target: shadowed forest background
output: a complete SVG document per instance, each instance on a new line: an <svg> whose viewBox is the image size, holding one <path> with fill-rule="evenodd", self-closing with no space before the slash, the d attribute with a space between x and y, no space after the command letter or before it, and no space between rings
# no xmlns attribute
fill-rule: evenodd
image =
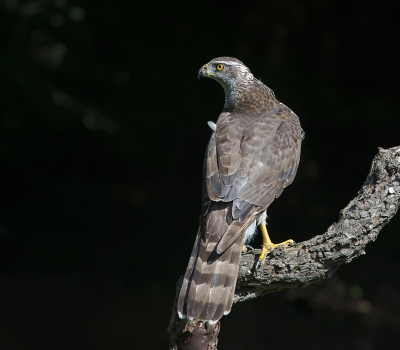
<svg viewBox="0 0 400 350"><path fill-rule="evenodd" d="M166 2L38 0L5 0L1 2L0 31L0 348L6 350L34 349L167 349L167 329L177 279L184 273L195 237L200 206L203 155L210 133L206 121L216 121L223 105L223 90L216 82L196 79L199 67L217 56L233 56L243 61L255 75L275 91L277 98L296 112L306 133L297 179L268 210L270 236L276 242L291 238L299 242L326 231L361 187L378 147L388 148L399 145L400 27L394 1L307 1L285 0L243 2L240 6L225 2ZM400 216L396 217L383 229L377 241L367 247L366 255L339 269L329 281L303 289L274 294L233 307L232 314L223 318L219 349L260 349L397 350L400 328ZM258 248L262 242L258 236L253 245Z"/></svg>

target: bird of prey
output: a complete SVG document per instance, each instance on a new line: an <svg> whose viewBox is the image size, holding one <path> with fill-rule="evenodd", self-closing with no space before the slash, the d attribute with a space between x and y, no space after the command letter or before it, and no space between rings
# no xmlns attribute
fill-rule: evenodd
<svg viewBox="0 0 400 350"><path fill-rule="evenodd" d="M276 99L273 91L253 76L249 69L239 60L229 57L219 57L202 66L198 73L198 77L211 78L221 84L225 92L225 101L223 110L216 123L208 122L212 132L205 154L203 169L202 210L198 232L185 275L178 300L178 317L207 321L214 324L224 315L228 314L231 309L238 272L241 253L245 244L249 242L259 226L263 238L262 251L258 261L263 261L266 255L278 245L271 243L266 227L266 211L270 205L294 179L299 165L301 144L304 134L297 115ZM281 244L287 245L294 241L288 240Z"/></svg>

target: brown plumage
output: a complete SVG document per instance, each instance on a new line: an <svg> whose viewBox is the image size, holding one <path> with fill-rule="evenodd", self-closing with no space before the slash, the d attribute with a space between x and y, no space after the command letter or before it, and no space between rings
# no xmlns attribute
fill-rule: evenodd
<svg viewBox="0 0 400 350"><path fill-rule="evenodd" d="M252 236L255 222L267 209L272 202L294 179L299 163L301 143L304 134L297 116L287 107L276 99L273 92L251 74L249 69L239 60L228 57L219 57L200 68L199 77L209 77L220 83L225 91L225 106L216 123L216 129L212 134L206 151L203 168L203 194L202 211L199 228L178 300L178 310L180 318L187 317L207 321L216 322L231 309L243 243Z"/></svg>

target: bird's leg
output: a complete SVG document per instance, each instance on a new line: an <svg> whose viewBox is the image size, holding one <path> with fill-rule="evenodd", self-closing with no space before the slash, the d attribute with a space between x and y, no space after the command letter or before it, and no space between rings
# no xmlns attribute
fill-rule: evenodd
<svg viewBox="0 0 400 350"><path fill-rule="evenodd" d="M273 241L271 241L265 224L261 223L259 226L262 236L263 243L262 244L262 251L259 257L259 260L264 260L266 255L274 249L276 245L271 242Z"/></svg>
<svg viewBox="0 0 400 350"><path fill-rule="evenodd" d="M261 263L264 262L266 255L276 248L277 246L281 245L288 246L294 244L294 241L291 239L285 241L281 243L277 244L272 243L272 242L268 234L267 228L265 223L260 223L259 226L262 236L263 242L262 247L262 251L259 257L259 259L256 266L256 270L257 270Z"/></svg>

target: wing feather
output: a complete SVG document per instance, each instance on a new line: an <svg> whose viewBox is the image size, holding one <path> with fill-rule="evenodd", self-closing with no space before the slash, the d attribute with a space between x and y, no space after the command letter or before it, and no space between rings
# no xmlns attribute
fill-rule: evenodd
<svg viewBox="0 0 400 350"><path fill-rule="evenodd" d="M297 116L288 108L281 103L273 112L261 116L251 123L246 120L245 116L235 115L224 113L218 118L216 131L213 135L208 152L207 164L211 164L212 168L207 169L206 182L207 193L211 199L229 202L236 199L242 199L251 204L258 206L262 210L266 209L265 205L271 204L271 199L265 200L264 197L273 198L280 195L284 189L292 182L296 174L299 162L302 130Z"/></svg>

